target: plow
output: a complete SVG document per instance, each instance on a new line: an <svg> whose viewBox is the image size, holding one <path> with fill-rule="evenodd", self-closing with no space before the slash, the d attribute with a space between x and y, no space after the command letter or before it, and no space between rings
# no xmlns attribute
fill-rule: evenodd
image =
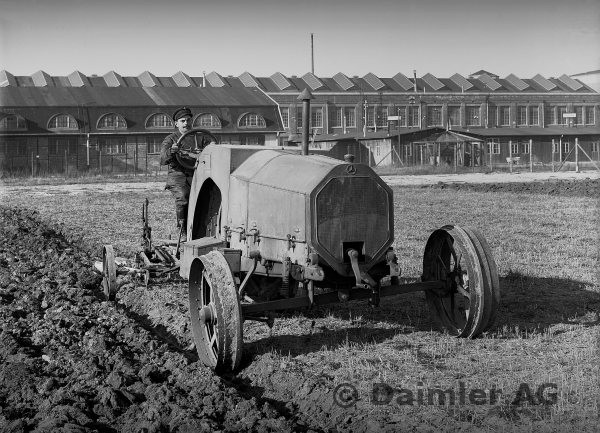
<svg viewBox="0 0 600 433"><path fill-rule="evenodd" d="M145 199L142 208L142 223L141 248L136 254L134 263L129 264L123 259L116 258L113 245L104 245L102 251L102 263L97 263L96 268L102 275L102 288L106 300L114 301L119 286L117 278L120 275L130 275L141 281L147 288L154 279L167 277L171 278L180 268L179 255L180 241L164 240L155 244L152 239L152 230L148 222L149 199Z"/></svg>

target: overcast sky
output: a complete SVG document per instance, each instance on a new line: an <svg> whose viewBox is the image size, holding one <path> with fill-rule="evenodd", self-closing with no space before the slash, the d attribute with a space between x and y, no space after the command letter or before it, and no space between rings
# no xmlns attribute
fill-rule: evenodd
<svg viewBox="0 0 600 433"><path fill-rule="evenodd" d="M0 0L0 68L16 75L30 75L41 69L51 75L67 75L76 70L88 75L103 75L112 70L124 76L136 76L147 70L159 76L170 76L180 70L192 76L215 71L222 75L238 75L246 71L256 76L269 76L278 71L286 75L302 75L311 70L310 33L314 34L315 75L329 78L338 72L361 76L371 72L382 77L391 77L399 71L410 77L414 68L420 77L428 72L446 78L457 72L464 76L483 68L502 77L512 73L524 79L539 73L551 77L600 69L600 0L259 0Z"/></svg>

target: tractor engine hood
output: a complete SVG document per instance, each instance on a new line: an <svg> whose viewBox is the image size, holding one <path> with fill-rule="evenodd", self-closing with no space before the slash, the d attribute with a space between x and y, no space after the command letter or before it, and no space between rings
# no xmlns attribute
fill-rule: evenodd
<svg viewBox="0 0 600 433"><path fill-rule="evenodd" d="M299 240L305 240L311 251L317 252L321 260L342 275L352 276L347 250L352 249L358 251L361 268L366 271L381 259L393 241L393 196L391 188L367 165L350 163L319 155L300 155L295 152L276 150L265 150L252 155L232 173L232 183L243 187L246 191L247 209L247 227L256 224L262 233L269 232L273 238L285 239L290 232L290 223L295 229ZM252 206L253 201L261 204Z"/></svg>

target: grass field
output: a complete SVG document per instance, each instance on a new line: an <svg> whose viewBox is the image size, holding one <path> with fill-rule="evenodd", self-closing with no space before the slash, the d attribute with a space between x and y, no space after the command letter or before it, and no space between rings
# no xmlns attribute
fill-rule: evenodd
<svg viewBox="0 0 600 433"><path fill-rule="evenodd" d="M509 193L482 193L395 187L395 246L406 278L419 278L422 268L422 254L428 236L433 230L449 223L477 228L487 237L498 267L502 298L496 326L477 340L458 340L438 331L431 319L422 293L385 298L377 311L359 302L282 315L271 331L263 324L247 323L245 329L247 360L232 385L275 401L290 402L296 412L336 430L495 431L597 431L600 411L600 357L599 208L597 199ZM32 193L6 196L7 205L34 208L44 217L60 223L100 259L102 244L113 243L117 254L131 259L138 246L142 200L150 198L150 221L155 239L175 236L172 199L166 191L101 193L40 195ZM356 389L357 402L346 409L335 404L333 389L340 384L339 391ZM374 404L372 390L380 390L383 404ZM535 395L542 384L547 384L545 393ZM446 401L439 405L441 393Z"/></svg>

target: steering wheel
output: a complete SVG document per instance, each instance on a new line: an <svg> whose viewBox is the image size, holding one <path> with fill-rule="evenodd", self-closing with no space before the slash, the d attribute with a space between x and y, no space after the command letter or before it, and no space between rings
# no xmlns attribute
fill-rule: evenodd
<svg viewBox="0 0 600 433"><path fill-rule="evenodd" d="M208 144L213 143L218 143L216 136L207 130L197 128L199 129L193 129L183 133L176 143L178 149L175 155L176 160L186 169L193 170L196 165L197 157Z"/></svg>

